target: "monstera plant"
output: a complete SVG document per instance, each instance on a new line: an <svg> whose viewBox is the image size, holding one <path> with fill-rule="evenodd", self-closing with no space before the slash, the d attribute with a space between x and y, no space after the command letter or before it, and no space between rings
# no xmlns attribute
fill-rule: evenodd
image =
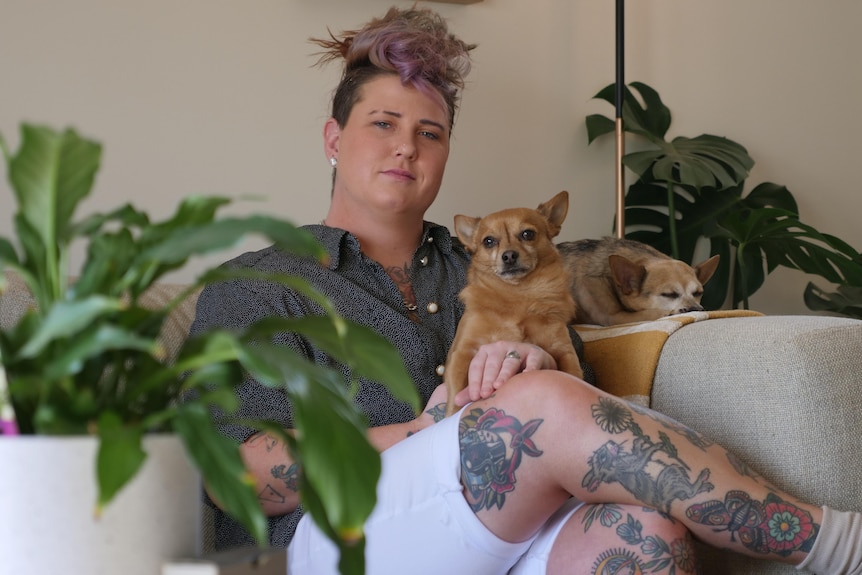
<svg viewBox="0 0 862 575"><path fill-rule="evenodd" d="M700 242L708 241L710 255L721 255L719 268L705 287L704 306L710 309L719 308L729 300L732 307L749 307L749 297L761 287L769 273L781 266L820 276L826 280L844 287L837 294L830 294L811 285L806 290L805 302L817 309L846 313L862 306L859 289L862 284L862 255L850 245L834 236L820 232L801 221L795 198L785 186L767 182L761 183L746 191L746 179L755 162L743 146L727 138L706 134L691 138L682 136L666 138L672 122L671 113L655 90L643 83L633 82L624 90L623 129L638 139L643 148L623 156L623 163L638 176L626 192L624 217L626 237L649 244L675 258L693 263ZM589 142L615 131L615 123L611 118L597 114L586 117ZM595 97L614 105L614 84L599 91Z"/></svg>
<svg viewBox="0 0 862 575"><path fill-rule="evenodd" d="M0 238L0 291L7 272L15 272L25 281L37 304L13 327L0 331L0 385L0 405L21 435L95 435L101 440L97 458L98 508L106 505L136 475L146 457L141 440L151 432L176 433L216 499L261 542L267 541L266 522L236 445L218 433L212 412L232 413L239 402L233 389L246 369L264 384L285 388L295 406L296 434L284 436L302 469L303 505L342 550L342 572L363 573L363 523L373 507L380 467L378 454L366 439L364 421L339 370L320 367L287 349L270 343L275 332L297 331L362 376L385 384L395 395L418 409L418 399L399 355L389 343L369 329L339 317L332 304L297 277L213 268L202 272L187 292L157 310L143 305L141 296L166 274L184 266L190 257L229 247L248 234L261 234L284 250L325 261L326 253L309 234L283 220L257 215L240 218L217 217L217 211L230 202L227 198L190 196L182 200L172 216L159 222L131 205L75 219L77 206L91 191L100 164L101 146L70 129L59 132L43 126L22 125L20 149L14 154L0 138L10 183L17 205L14 239ZM282 283L316 300L324 314L303 319L266 318L241 331L216 330L188 338L172 362L166 358L158 337L169 312L190 293L206 284L239 276ZM74 283L69 282L70 245L83 243L87 255ZM272 430L271 423L242 421L246 425ZM180 401L190 389L197 393L192 401Z"/></svg>

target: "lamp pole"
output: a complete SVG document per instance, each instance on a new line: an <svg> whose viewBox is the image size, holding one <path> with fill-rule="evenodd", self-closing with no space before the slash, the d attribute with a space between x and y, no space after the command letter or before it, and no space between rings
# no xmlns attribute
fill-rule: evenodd
<svg viewBox="0 0 862 575"><path fill-rule="evenodd" d="M615 97L616 110L615 123L615 140L616 144L615 171L616 193L616 219L615 236L622 239L625 234L625 185L624 168L622 160L625 150L625 141L623 127L623 106L625 90L624 75L624 0L616 0L616 64Z"/></svg>

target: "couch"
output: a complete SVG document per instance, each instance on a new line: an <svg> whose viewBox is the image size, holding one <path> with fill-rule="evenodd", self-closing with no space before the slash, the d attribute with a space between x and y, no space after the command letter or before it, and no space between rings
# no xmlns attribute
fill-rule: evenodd
<svg viewBox="0 0 862 575"><path fill-rule="evenodd" d="M616 328L577 327L585 341L585 352L596 373L597 386L647 405L697 430L734 452L739 458L773 484L807 500L845 510L862 510L862 442L855 436L862 428L862 321L845 318L818 316L768 316L736 312L690 313L665 320ZM703 547L699 548L704 575L797 573L793 568ZM0 328L12 324L32 301L14 276L0 298ZM194 296L173 311L162 336L168 349L176 349L186 335L194 315ZM163 284L148 292L147 299L154 304L166 302L184 286ZM638 389L626 389L629 381L636 381Z"/></svg>

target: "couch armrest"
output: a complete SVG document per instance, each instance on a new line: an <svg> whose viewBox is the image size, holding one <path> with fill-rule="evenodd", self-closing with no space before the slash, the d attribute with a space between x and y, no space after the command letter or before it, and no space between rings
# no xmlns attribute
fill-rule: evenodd
<svg viewBox="0 0 862 575"><path fill-rule="evenodd" d="M689 324L671 335L665 344L657 367L651 395L651 406L702 433L730 450L773 484L808 501L845 510L862 510L862 407L862 320L816 316L766 316L715 320ZM720 573L767 573L759 561L756 568L721 568ZM768 573L796 572L785 567Z"/></svg>

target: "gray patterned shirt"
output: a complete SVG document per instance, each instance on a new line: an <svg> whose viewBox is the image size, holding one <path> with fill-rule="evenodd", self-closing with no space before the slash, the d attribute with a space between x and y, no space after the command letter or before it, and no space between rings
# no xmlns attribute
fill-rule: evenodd
<svg viewBox="0 0 862 575"><path fill-rule="evenodd" d="M443 364L464 307L457 296L465 281L469 257L459 242L453 241L447 228L426 222L422 241L409 265L410 280L416 297L418 322L412 321L398 287L380 265L363 254L357 238L343 230L316 225L304 226L321 244L331 257L328 267L306 258L299 258L272 247L239 256L224 265L231 267L246 267L295 275L304 278L333 302L341 316L367 326L387 338L400 353L424 405L442 379L436 369ZM281 285L250 280L234 280L207 286L199 297L192 335L214 327L243 327L265 316L300 316L323 313L318 306L301 295ZM237 389L242 403L237 418L269 419L292 428L292 408L284 391L267 387L247 377ZM372 426L411 421L415 416L409 406L393 398L384 386L361 379L356 401ZM216 549L223 549L253 544L251 537L240 525L216 509ZM301 508L290 514L270 519L271 545L286 547L302 514ZM336 365L329 357L295 334L283 334L278 340L322 365ZM238 442L246 440L254 430L236 425L222 425L222 432ZM345 381L351 380L345 370Z"/></svg>

